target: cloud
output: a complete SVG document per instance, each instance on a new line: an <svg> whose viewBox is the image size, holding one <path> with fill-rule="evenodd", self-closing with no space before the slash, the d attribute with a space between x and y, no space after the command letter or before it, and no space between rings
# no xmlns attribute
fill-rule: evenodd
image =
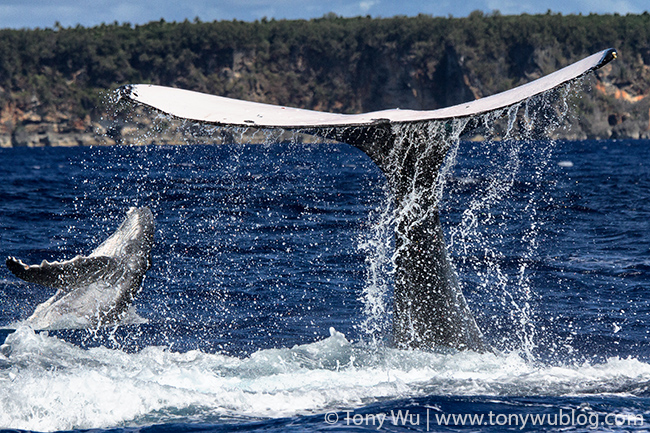
<svg viewBox="0 0 650 433"><path fill-rule="evenodd" d="M622 14L633 13L641 13L648 10L648 4L644 4L639 2L622 0L580 0L576 2L576 8L583 9L590 9L590 12L599 13L618 13Z"/></svg>
<svg viewBox="0 0 650 433"><path fill-rule="evenodd" d="M362 12L366 13L372 8L380 2L373 0L364 0L359 3L359 7Z"/></svg>

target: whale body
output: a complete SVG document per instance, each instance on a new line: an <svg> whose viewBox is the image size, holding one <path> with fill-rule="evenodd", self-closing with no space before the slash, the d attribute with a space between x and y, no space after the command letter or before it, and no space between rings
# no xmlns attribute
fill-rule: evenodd
<svg viewBox="0 0 650 433"><path fill-rule="evenodd" d="M25 281L58 290L52 297L38 306L32 315L23 322L36 329L83 328L103 326L118 322L123 318L140 290L146 271L150 268L151 262L150 256L154 234L154 219L151 210L147 207L137 208L133 207L128 210L125 219L115 232L87 256L77 256L70 260L49 262L45 261L37 265L29 265L13 257L7 258L6 265L15 276Z"/></svg>
<svg viewBox="0 0 650 433"><path fill-rule="evenodd" d="M450 107L425 111L395 109L359 114L337 114L244 101L175 88L145 84L126 85L118 90L120 97L178 118L207 124L230 127L277 128L314 135L347 143L360 149L382 170L387 179L398 216L395 220L394 289L393 331L395 344L402 348L430 349L439 347L482 351L486 349L482 336L464 297L449 259L440 222L435 191L440 170L450 146L450 138L444 131L454 122L468 124L471 117L505 109L579 78L615 59L617 54L614 49L607 49L534 81L498 94ZM442 125L442 129L430 128L434 121Z"/></svg>

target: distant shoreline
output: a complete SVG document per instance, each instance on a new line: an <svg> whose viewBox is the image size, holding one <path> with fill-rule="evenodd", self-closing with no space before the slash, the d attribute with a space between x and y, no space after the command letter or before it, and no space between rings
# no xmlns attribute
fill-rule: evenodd
<svg viewBox="0 0 650 433"><path fill-rule="evenodd" d="M150 83L182 88L234 98L331 112L356 113L392 108L433 109L469 101L509 89L550 73L602 49L617 48L620 57L588 78L585 88L572 91L571 129L561 139L650 138L650 14L567 16L556 14L506 16L476 12L465 18L440 17L346 18L331 16L307 21L264 20L256 22L225 21L168 23L161 20L138 26L114 24L89 27L23 30L0 29L0 146L61 146L120 143L130 135L115 130L110 121L127 109L112 90L129 83ZM139 119L128 119L134 127L139 127Z"/></svg>

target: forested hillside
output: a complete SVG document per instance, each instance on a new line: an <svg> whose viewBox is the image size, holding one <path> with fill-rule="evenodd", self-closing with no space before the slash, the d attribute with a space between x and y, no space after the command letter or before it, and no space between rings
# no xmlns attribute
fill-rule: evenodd
<svg viewBox="0 0 650 433"><path fill-rule="evenodd" d="M106 92L126 83L151 83L174 86L232 97L314 109L350 113L397 107L430 109L470 100L511 88L551 72L581 58L610 46L619 49L619 59L598 72L589 91L577 103L578 118L573 138L650 137L650 15L564 16L558 14L510 16L474 12L468 18L398 17L385 19L325 17L309 21L199 22L170 23L162 21L139 26L118 23L90 28L81 27L28 30L0 30L0 145L44 145L93 143L98 131L105 131Z"/></svg>

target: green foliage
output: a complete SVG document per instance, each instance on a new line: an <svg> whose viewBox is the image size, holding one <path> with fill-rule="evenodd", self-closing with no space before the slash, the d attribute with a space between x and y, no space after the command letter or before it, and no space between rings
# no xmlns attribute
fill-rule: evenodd
<svg viewBox="0 0 650 433"><path fill-rule="evenodd" d="M90 28L81 27L28 30L0 30L0 101L14 101L19 106L40 104L45 111L66 107L79 114L96 111L100 91L129 83L151 83L181 87L228 96L313 108L346 112L402 106L417 108L433 108L464 97L471 87L487 94L501 91L547 73L589 54L608 47L618 47L623 62L636 60L638 52L650 50L650 15L563 15L558 14L507 16L474 12L464 19L425 16L372 19L368 17L342 18L332 14L309 21L264 20L251 23L237 21L168 23L163 20L139 26L113 23Z"/></svg>

